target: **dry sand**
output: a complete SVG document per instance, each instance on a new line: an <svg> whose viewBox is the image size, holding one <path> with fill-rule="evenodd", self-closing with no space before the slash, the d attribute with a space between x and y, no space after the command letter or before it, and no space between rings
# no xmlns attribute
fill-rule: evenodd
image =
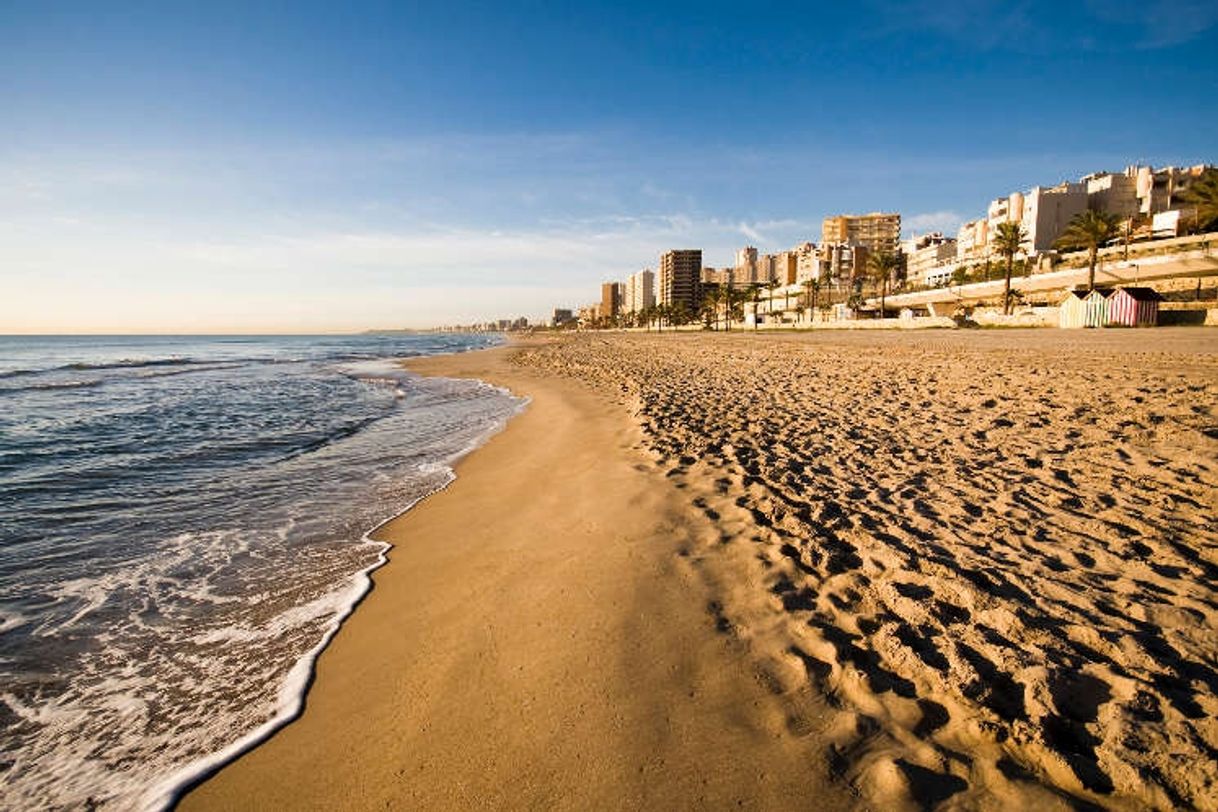
<svg viewBox="0 0 1218 812"><path fill-rule="evenodd" d="M304 717L186 799L186 807L679 808L1071 809L1218 808L1218 331L1161 330L1074 334L1046 331L790 336L596 335L423 363L424 371L485 378L534 396L534 406L459 468L457 482L388 529L397 546L373 593L324 654Z"/></svg>

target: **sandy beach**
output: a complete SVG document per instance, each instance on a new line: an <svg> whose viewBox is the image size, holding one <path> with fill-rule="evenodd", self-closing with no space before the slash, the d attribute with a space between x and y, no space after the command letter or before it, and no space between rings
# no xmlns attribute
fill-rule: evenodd
<svg viewBox="0 0 1218 812"><path fill-rule="evenodd" d="M911 809L1218 808L1218 331L1161 329L1065 335L1057 331L780 335L586 335L413 363L419 373L482 378L534 399L506 430L460 464L456 482L383 530L395 547L372 592L322 655L304 716L184 798L183 808Z"/></svg>
<svg viewBox="0 0 1218 812"><path fill-rule="evenodd" d="M321 657L303 717L184 798L183 809L718 808L778 808L803 795L849 804L851 791L830 781L828 764L806 761L799 741L788 737L781 707L772 703L772 685L758 681L747 647L716 632L708 589L677 552L714 534L714 523L694 511L657 470L628 412L583 384L510 363L514 348L412 361L421 373L481 378L530 396L533 402L506 430L457 466L457 482L382 530L395 546L372 591Z"/></svg>

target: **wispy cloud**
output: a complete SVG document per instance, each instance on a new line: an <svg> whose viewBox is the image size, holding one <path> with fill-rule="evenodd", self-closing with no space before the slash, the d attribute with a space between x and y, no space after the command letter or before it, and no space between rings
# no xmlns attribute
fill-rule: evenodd
<svg viewBox="0 0 1218 812"><path fill-rule="evenodd" d="M1218 23L1218 6L1210 0L1086 0L1080 8L1044 0L870 0L865 0L879 23L874 32L879 36L930 33L979 51L1005 49L1016 52L1042 54L1067 48L1095 51L1113 51L1133 47L1148 49L1167 47L1198 39Z"/></svg>
<svg viewBox="0 0 1218 812"><path fill-rule="evenodd" d="M1134 42L1139 48L1152 49L1172 46L1193 40L1201 36L1218 24L1218 5L1210 0L1086 0L1087 9L1098 19L1128 28L1137 33Z"/></svg>
<svg viewBox="0 0 1218 812"><path fill-rule="evenodd" d="M955 234L966 218L954 211L945 210L915 214L902 218L903 232L908 236L934 231L938 231L950 235Z"/></svg>

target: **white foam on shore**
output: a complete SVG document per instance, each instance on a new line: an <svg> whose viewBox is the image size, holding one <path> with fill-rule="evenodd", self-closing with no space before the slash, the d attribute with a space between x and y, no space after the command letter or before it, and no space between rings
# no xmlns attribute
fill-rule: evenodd
<svg viewBox="0 0 1218 812"><path fill-rule="evenodd" d="M445 473L444 480L433 489L419 496L365 532L361 541L379 546L377 558L371 565L356 573L349 589L325 595L313 603L333 601L335 612L319 642L297 660L280 686L274 711L269 719L219 751L197 760L152 785L140 795L135 808L151 812L168 808L193 787L242 755L266 741L276 732L298 718L304 709L308 689L312 682L317 660L342 626L373 587L372 573L386 563L391 544L372 538L382 527L405 514L423 500L446 489L457 477L453 468L458 461L479 448L504 429L510 420L524 411L531 402L531 398L514 395L506 388L473 379L478 384L517 401L515 408L501 419L493 422L471 442L439 461L419 465L420 472ZM454 380L441 378L431 380Z"/></svg>

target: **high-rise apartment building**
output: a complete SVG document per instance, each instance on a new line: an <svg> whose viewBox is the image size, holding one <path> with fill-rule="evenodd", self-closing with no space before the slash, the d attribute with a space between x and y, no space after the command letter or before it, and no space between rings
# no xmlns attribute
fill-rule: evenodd
<svg viewBox="0 0 1218 812"><path fill-rule="evenodd" d="M689 317L697 314L700 306L700 282L702 266L702 249L687 249L685 250L670 250L661 256L657 282L657 296L658 304L664 306L678 306L683 305Z"/></svg>
<svg viewBox="0 0 1218 812"><path fill-rule="evenodd" d="M870 249L862 245L837 242L835 243L822 243L819 248L820 256L820 276L822 280L830 279L838 283L849 281L854 282L865 273Z"/></svg>
<svg viewBox="0 0 1218 812"><path fill-rule="evenodd" d="M830 244L834 243L861 246L873 251L896 252L900 241L901 225L900 213L871 213L864 215L842 215L825 218L822 227L822 242Z"/></svg>
<svg viewBox="0 0 1218 812"><path fill-rule="evenodd" d="M735 268L737 273L749 276L755 273L755 269L758 261L758 249L753 246L747 246L736 251L735 260Z"/></svg>
<svg viewBox="0 0 1218 812"><path fill-rule="evenodd" d="M620 292L620 283L608 282L601 285L601 299L598 314L602 320L614 320L621 314L622 303Z"/></svg>
<svg viewBox="0 0 1218 812"><path fill-rule="evenodd" d="M787 252L796 256L796 281L802 283L808 280L821 280L821 256L815 243L806 242Z"/></svg>
<svg viewBox="0 0 1218 812"><path fill-rule="evenodd" d="M649 269L644 269L628 277L626 284L626 290L623 308L625 313L638 313L655 306L655 273Z"/></svg>

